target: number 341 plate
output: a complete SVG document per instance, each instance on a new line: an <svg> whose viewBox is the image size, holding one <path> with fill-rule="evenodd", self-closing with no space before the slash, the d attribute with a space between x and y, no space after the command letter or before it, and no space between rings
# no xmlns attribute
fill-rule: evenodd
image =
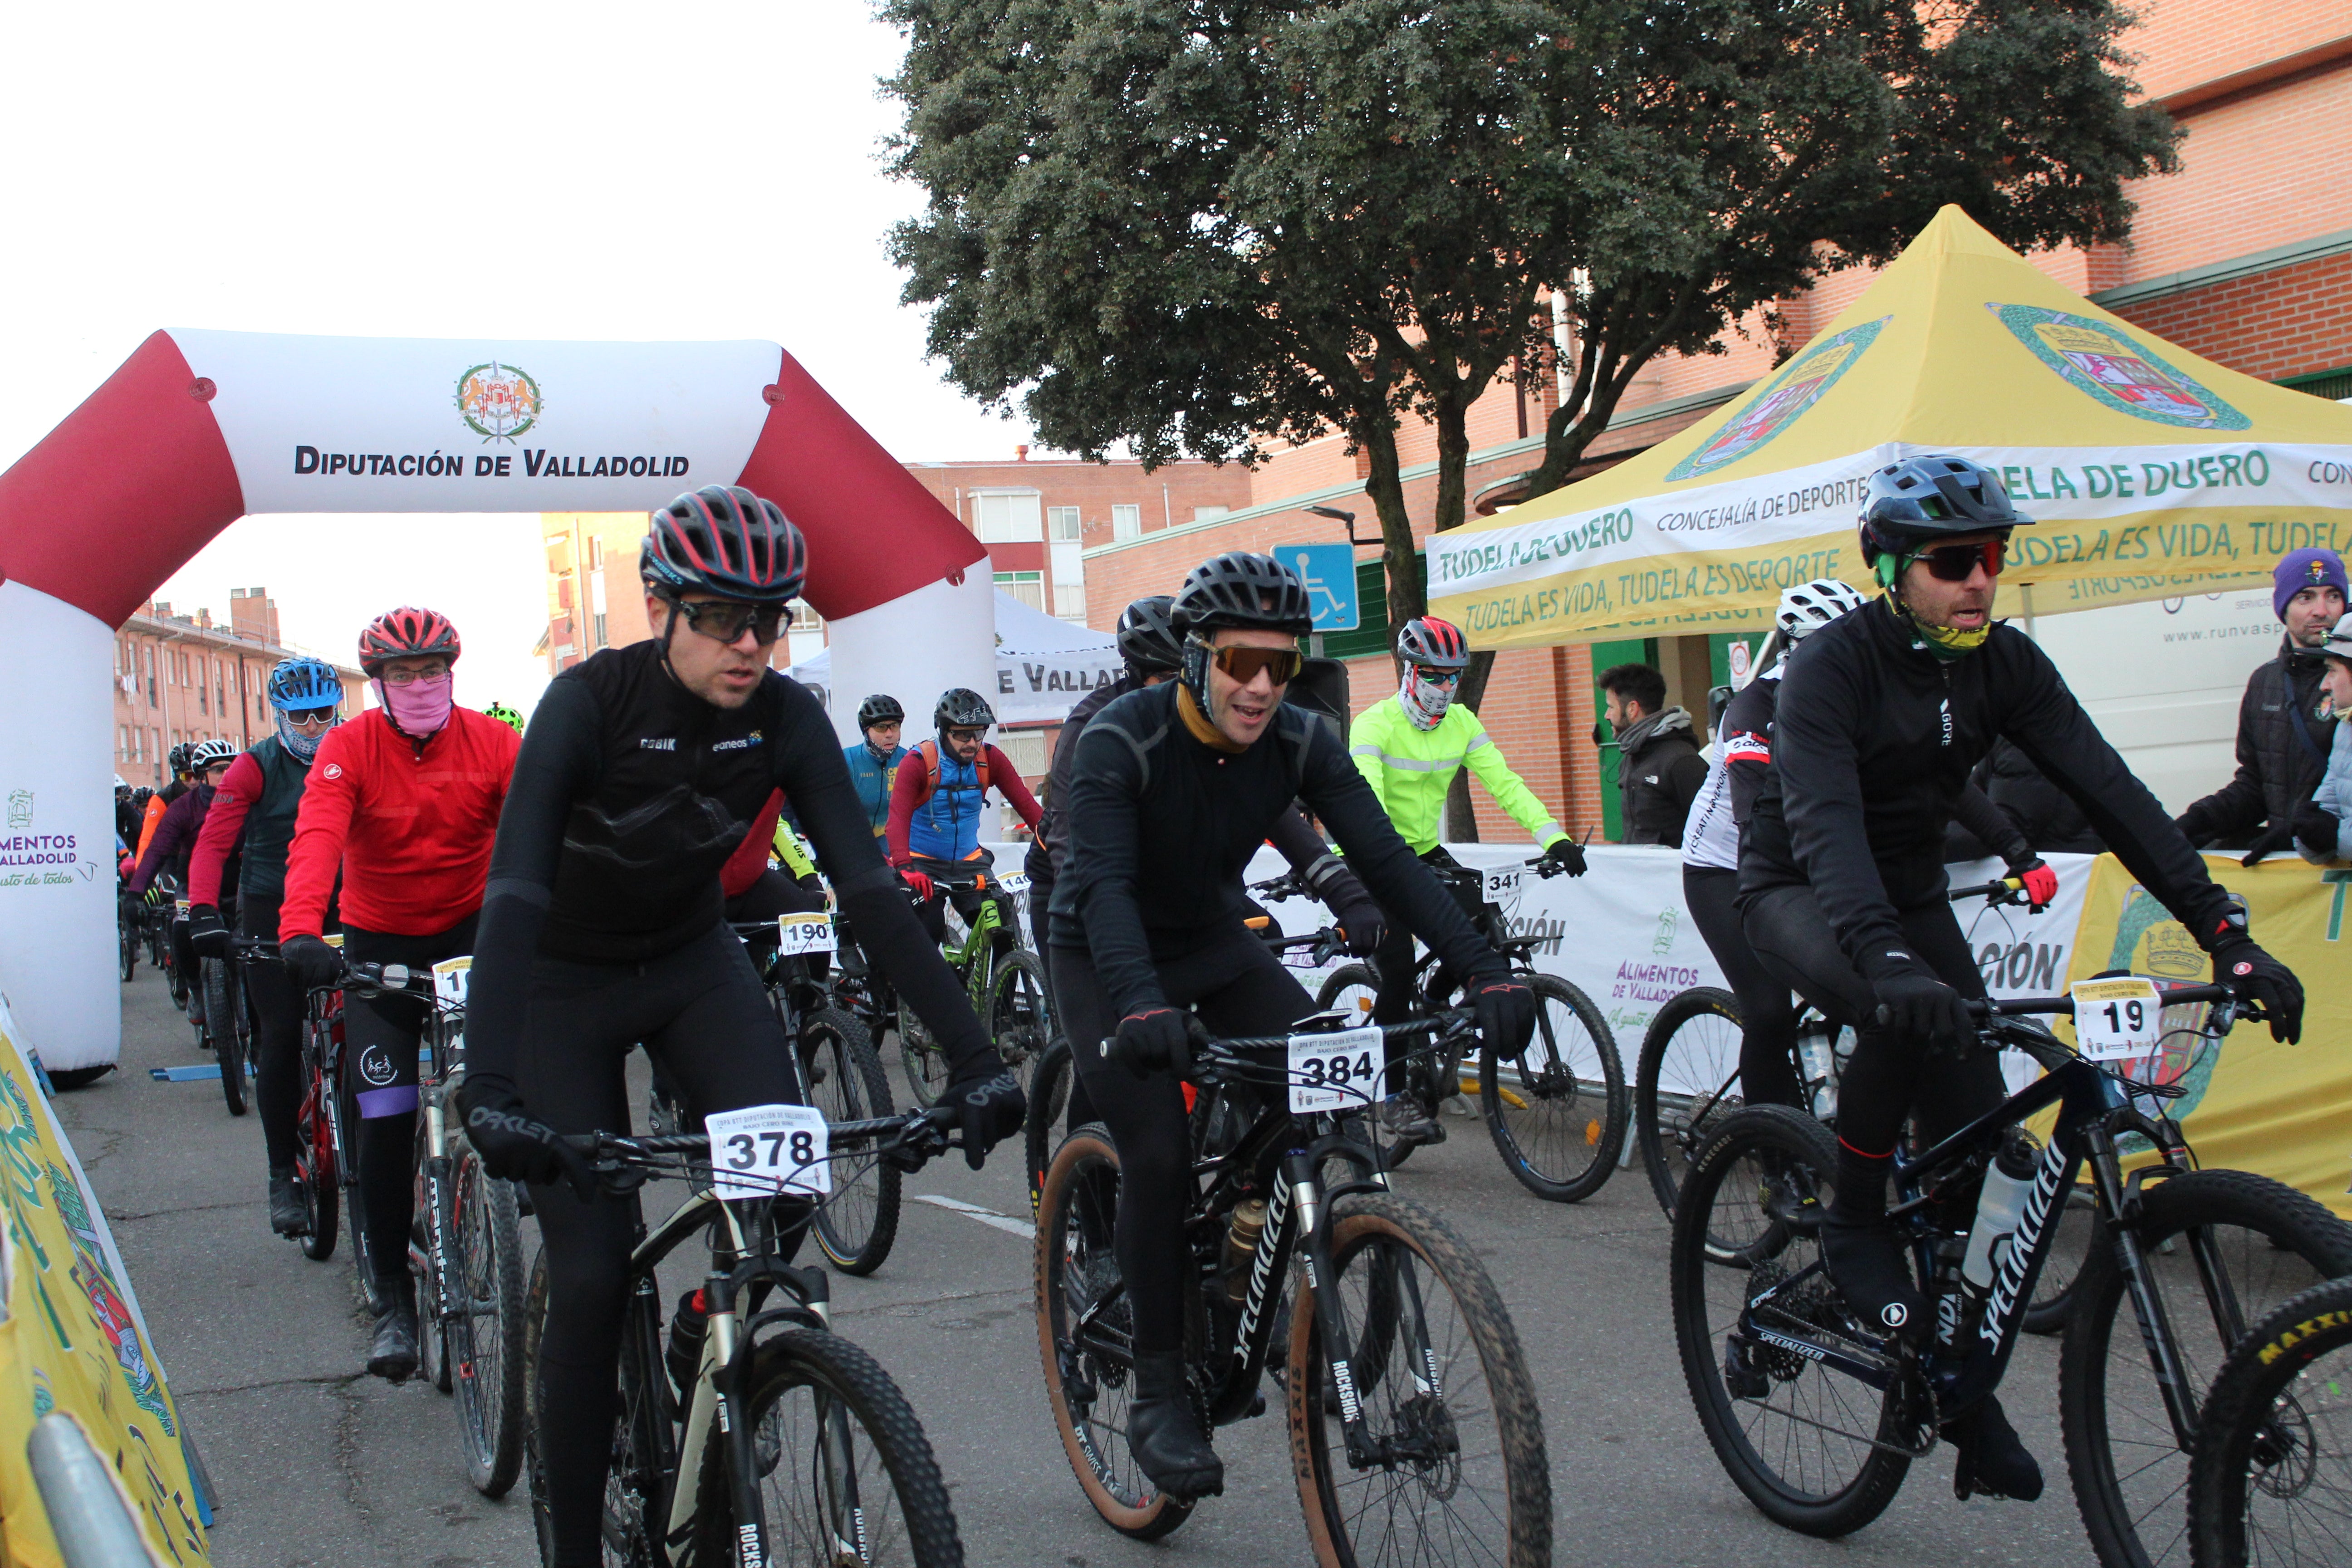
<svg viewBox="0 0 2352 1568"><path fill-rule="evenodd" d="M773 1196L784 1191L821 1195L831 1193L827 1125L822 1112L811 1107L773 1104L709 1115L706 1125L710 1142L714 1194L723 1199L747 1199Z"/></svg>
<svg viewBox="0 0 2352 1568"><path fill-rule="evenodd" d="M1381 1098L1385 1069L1383 1038L1378 1026L1328 1033L1294 1035L1288 1037L1289 1110L1298 1114L1360 1109Z"/></svg>
<svg viewBox="0 0 2352 1568"><path fill-rule="evenodd" d="M2074 1004L2074 1025L2077 1041L2084 1055L2093 1059L2116 1059L2147 1055L2155 1050L2162 1033L2160 1019L2161 1005L2153 982L2143 976L2076 982L2070 989Z"/></svg>

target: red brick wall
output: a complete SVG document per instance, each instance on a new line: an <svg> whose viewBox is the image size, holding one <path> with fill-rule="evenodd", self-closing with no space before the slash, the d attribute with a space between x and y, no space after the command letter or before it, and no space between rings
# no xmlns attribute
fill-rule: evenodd
<svg viewBox="0 0 2352 1568"><path fill-rule="evenodd" d="M2245 374L2269 380L2352 367L2352 254L2341 254L2273 271L2211 284L2118 309L2116 313L2171 342Z"/></svg>

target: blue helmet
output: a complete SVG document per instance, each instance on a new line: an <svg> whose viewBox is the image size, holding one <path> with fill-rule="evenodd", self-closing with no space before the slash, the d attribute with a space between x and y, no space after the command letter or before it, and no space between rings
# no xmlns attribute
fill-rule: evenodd
<svg viewBox="0 0 2352 1568"><path fill-rule="evenodd" d="M334 668L320 658L299 655L281 661L272 671L267 685L268 700L280 712L339 707L343 698L342 685Z"/></svg>

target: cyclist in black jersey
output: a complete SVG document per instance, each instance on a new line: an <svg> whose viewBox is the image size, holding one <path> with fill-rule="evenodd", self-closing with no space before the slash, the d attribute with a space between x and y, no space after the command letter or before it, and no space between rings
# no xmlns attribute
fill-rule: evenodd
<svg viewBox="0 0 2352 1568"><path fill-rule="evenodd" d="M657 514L640 556L654 639L598 654L552 681L530 719L499 821L480 918L469 997L468 1069L459 1099L467 1131L492 1174L530 1182L552 1287L540 1350L538 1430L558 1568L597 1563L633 1211L625 1201L600 1194L580 1158L557 1135L629 1126L623 1062L641 1040L693 1116L797 1099L788 1041L743 949L721 919L720 870L775 789L785 791L876 961L942 1045L969 1161L1019 1127L1024 1100L881 858L826 716L808 691L767 667L807 562L802 535L775 506L744 490L713 486L681 497Z"/></svg>
<svg viewBox="0 0 2352 1568"><path fill-rule="evenodd" d="M1274 824L1300 799L1331 829L1374 898L1402 919L1468 982L1486 1038L1506 1058L1521 1054L1534 1025L1533 995L1396 833L1329 722L1283 700L1302 665L1296 640L1311 627L1305 585L1272 557L1234 552L1196 567L1177 594L1171 621L1185 638L1181 679L1127 694L1097 713L1078 741L1067 795L1068 852L1051 907L1052 974L1076 1068L1119 1152L1121 1172L1115 1248L1131 1309L1136 1384L1127 1438L1140 1468L1170 1496L1196 1497L1222 1490L1223 1467L1198 1423L1187 1389L1181 1337L1190 1248L1180 1229L1191 1178L1180 1075L1201 1038L1278 1032L1313 1010L1311 999L1269 949L1244 927L1244 868Z"/></svg>
<svg viewBox="0 0 2352 1568"><path fill-rule="evenodd" d="M1840 1085L1838 1176L1822 1241L1826 1262L1851 1306L1902 1334L1926 1331L1921 1298L1884 1209L1892 1155L1905 1117L1916 1113L1925 1137L1937 1139L2000 1103L2004 1089L1993 1055L1978 1050L1964 998L1984 995L1982 980L1948 903L1940 846L1969 770L2003 734L2075 801L2137 880L2185 925L2213 960L2216 979L2266 1006L2277 1038L2298 1037L2303 991L2292 973L2251 941L2244 921L2153 795L2131 774L2029 637L1990 617L2010 531L2024 523L1995 475L1963 458L1927 455L1890 465L1871 475L1862 511L1861 547L1886 593L1809 636L1787 661L1775 716L1771 760L1741 843L1739 910L1748 941L1773 973L1826 1011L1858 1022L1859 1044ZM2024 1500L2040 1495L2041 1471L1991 1400L1948 1433L1979 1489Z"/></svg>

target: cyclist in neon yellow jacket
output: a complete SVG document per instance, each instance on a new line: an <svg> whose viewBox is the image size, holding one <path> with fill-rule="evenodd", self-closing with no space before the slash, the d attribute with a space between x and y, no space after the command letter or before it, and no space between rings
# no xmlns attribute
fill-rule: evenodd
<svg viewBox="0 0 2352 1568"><path fill-rule="evenodd" d="M1446 796L1456 773L1466 764L1497 802L1571 876L1585 870L1583 852L1508 765L1475 713L1452 700L1470 654L1460 629L1432 616L1409 622L1399 634L1398 649L1405 672L1398 694L1376 703L1357 718L1349 731L1349 754L1386 810L1396 831L1426 861L1447 868L1457 864L1438 843ZM1380 980L1373 1021L1402 1022L1407 1015L1414 953L1412 938L1405 925L1392 919L1373 960ZM1381 1109L1384 1126L1401 1141L1437 1142L1444 1136L1433 1108L1408 1095L1391 1095Z"/></svg>

